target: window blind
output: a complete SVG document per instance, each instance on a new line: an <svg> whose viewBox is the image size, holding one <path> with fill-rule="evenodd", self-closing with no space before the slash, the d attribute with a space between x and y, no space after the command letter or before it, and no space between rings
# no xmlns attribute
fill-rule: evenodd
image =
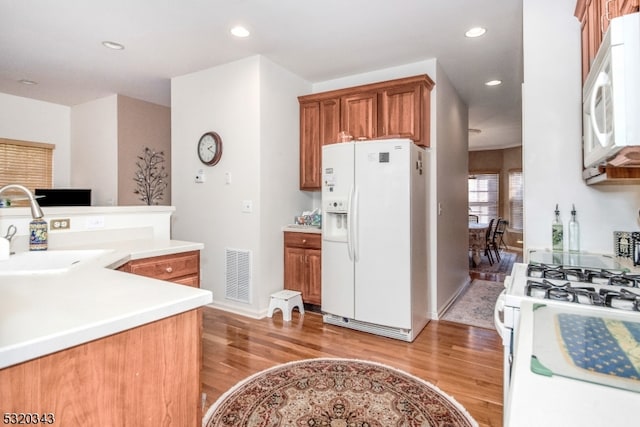
<svg viewBox="0 0 640 427"><path fill-rule="evenodd" d="M523 194L522 171L511 171L509 174L509 195L510 217L509 228L520 231L523 230Z"/></svg>
<svg viewBox="0 0 640 427"><path fill-rule="evenodd" d="M480 223L488 223L490 219L498 217L499 191L499 173L485 173L469 175L468 186L469 214L473 214L478 215Z"/></svg>
<svg viewBox="0 0 640 427"><path fill-rule="evenodd" d="M37 188L52 188L53 156L54 144L40 143L34 142L5 139L0 138L0 187L9 184L20 184L28 188L33 192ZM19 191L15 192L9 190L1 195L22 195ZM20 205L23 203L15 203Z"/></svg>

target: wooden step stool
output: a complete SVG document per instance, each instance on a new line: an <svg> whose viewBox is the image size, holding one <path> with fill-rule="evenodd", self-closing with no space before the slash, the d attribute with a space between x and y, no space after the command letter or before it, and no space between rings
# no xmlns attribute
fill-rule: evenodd
<svg viewBox="0 0 640 427"><path fill-rule="evenodd" d="M272 317L275 309L280 309L283 315L283 321L291 321L292 312L294 307L298 307L300 314L304 315L304 308L301 296L301 291L283 290L272 294L271 293L269 307L267 316Z"/></svg>

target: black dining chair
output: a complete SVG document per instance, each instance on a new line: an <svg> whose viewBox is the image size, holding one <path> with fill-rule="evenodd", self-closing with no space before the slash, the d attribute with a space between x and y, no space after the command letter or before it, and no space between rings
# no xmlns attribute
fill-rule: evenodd
<svg viewBox="0 0 640 427"><path fill-rule="evenodd" d="M506 227L508 223L505 219L499 218L495 228L494 235L494 244L498 251L503 246L505 250L509 249L503 239L504 235L506 231Z"/></svg>
<svg viewBox="0 0 640 427"><path fill-rule="evenodd" d="M492 247L491 245L492 241L493 225L495 220L496 219L492 218L489 223L487 230L485 234L485 248L484 255L487 256L490 265L493 265L493 257L491 253Z"/></svg>
<svg viewBox="0 0 640 427"><path fill-rule="evenodd" d="M491 236L489 244L489 250L494 252L494 253L498 262L501 258L500 255L500 241L505 231L507 222L502 218L498 218L497 223L496 221L495 227Z"/></svg>
<svg viewBox="0 0 640 427"><path fill-rule="evenodd" d="M479 216L474 214L469 214L469 223L478 223L479 221Z"/></svg>

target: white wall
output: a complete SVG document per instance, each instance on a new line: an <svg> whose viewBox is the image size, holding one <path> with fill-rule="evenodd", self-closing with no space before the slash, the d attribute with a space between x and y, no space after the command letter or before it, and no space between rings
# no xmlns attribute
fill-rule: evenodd
<svg viewBox="0 0 640 427"><path fill-rule="evenodd" d="M523 147L525 250L551 247L551 224L557 202L566 228L570 217L571 204L575 203L581 230L581 249L590 252L613 254L613 231L634 231L638 229L638 209L640 205L640 192L637 185L586 186L581 177L581 87L580 24L574 16L575 0L524 0L523 7L524 78L523 93ZM567 246L567 232L565 232L565 249Z"/></svg>
<svg viewBox="0 0 640 427"><path fill-rule="evenodd" d="M9 139L22 140L55 144L54 157L54 173L53 182L55 187L68 187L70 182L70 108L66 106L0 93L0 137Z"/></svg>
<svg viewBox="0 0 640 427"><path fill-rule="evenodd" d="M299 104L296 97L309 90L309 84L300 78L263 57L260 57L260 159L261 175L260 179L261 207L260 224L261 240L260 244L261 262L259 276L263 279L256 291L261 310L267 310L270 294L283 288L284 277L283 240L282 226L293 222L293 216L304 210L310 210L313 206L313 192L299 191Z"/></svg>
<svg viewBox="0 0 640 427"><path fill-rule="evenodd" d="M282 288L283 254L281 227L289 223L296 212L308 208L309 198L299 191L297 173L299 139L298 135L299 119L296 96L308 89L302 80L262 58L253 57L172 79L172 154L173 158L172 193L176 213L173 219L173 236L178 239L203 242L205 246L201 256L202 287L213 291L214 305L253 316L264 315L268 306L268 293ZM225 248L250 250L252 254L252 272L251 303L247 304L225 299ZM196 153L196 143L203 133L212 130L218 132L224 141L221 161L214 167L206 167L199 162ZM193 179L200 168L204 170L206 182L197 185ZM252 200L253 213L242 213L242 200ZM231 184L225 184L225 172L231 175Z"/></svg>
<svg viewBox="0 0 640 427"><path fill-rule="evenodd" d="M438 62L435 76L436 90L433 107L435 116L432 120L435 124L436 143L433 155L436 174L432 174L432 194L438 195L431 201L436 205L431 208L431 218L432 230L437 223L436 235L431 237L431 247L437 261L435 275L431 278L437 285L437 295L432 295L431 314L433 318L440 314L458 294L469 280L469 270L468 249L469 245L468 224L468 107L461 99Z"/></svg>
<svg viewBox="0 0 640 427"><path fill-rule="evenodd" d="M107 97L75 106L71 108L71 161L72 167L70 185L77 188L92 188L92 205L97 206L117 205L118 179L118 158L117 95L112 95Z"/></svg>

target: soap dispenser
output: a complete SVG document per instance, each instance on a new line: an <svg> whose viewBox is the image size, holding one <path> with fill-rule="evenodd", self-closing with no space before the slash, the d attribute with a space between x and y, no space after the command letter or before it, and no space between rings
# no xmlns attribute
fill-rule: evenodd
<svg viewBox="0 0 640 427"><path fill-rule="evenodd" d="M571 215L571 219L569 223L569 252L579 252L580 248L579 239L579 224L576 218L575 203L572 207Z"/></svg>
<svg viewBox="0 0 640 427"><path fill-rule="evenodd" d="M555 218L552 224L552 247L553 251L563 251L564 247L563 246L563 225L560 219L560 213L558 208L558 204L556 204L555 214Z"/></svg>
<svg viewBox="0 0 640 427"><path fill-rule="evenodd" d="M48 228L46 220L42 218L36 218L30 222L29 227L29 233L30 237L29 244L29 251L42 251L48 249Z"/></svg>

